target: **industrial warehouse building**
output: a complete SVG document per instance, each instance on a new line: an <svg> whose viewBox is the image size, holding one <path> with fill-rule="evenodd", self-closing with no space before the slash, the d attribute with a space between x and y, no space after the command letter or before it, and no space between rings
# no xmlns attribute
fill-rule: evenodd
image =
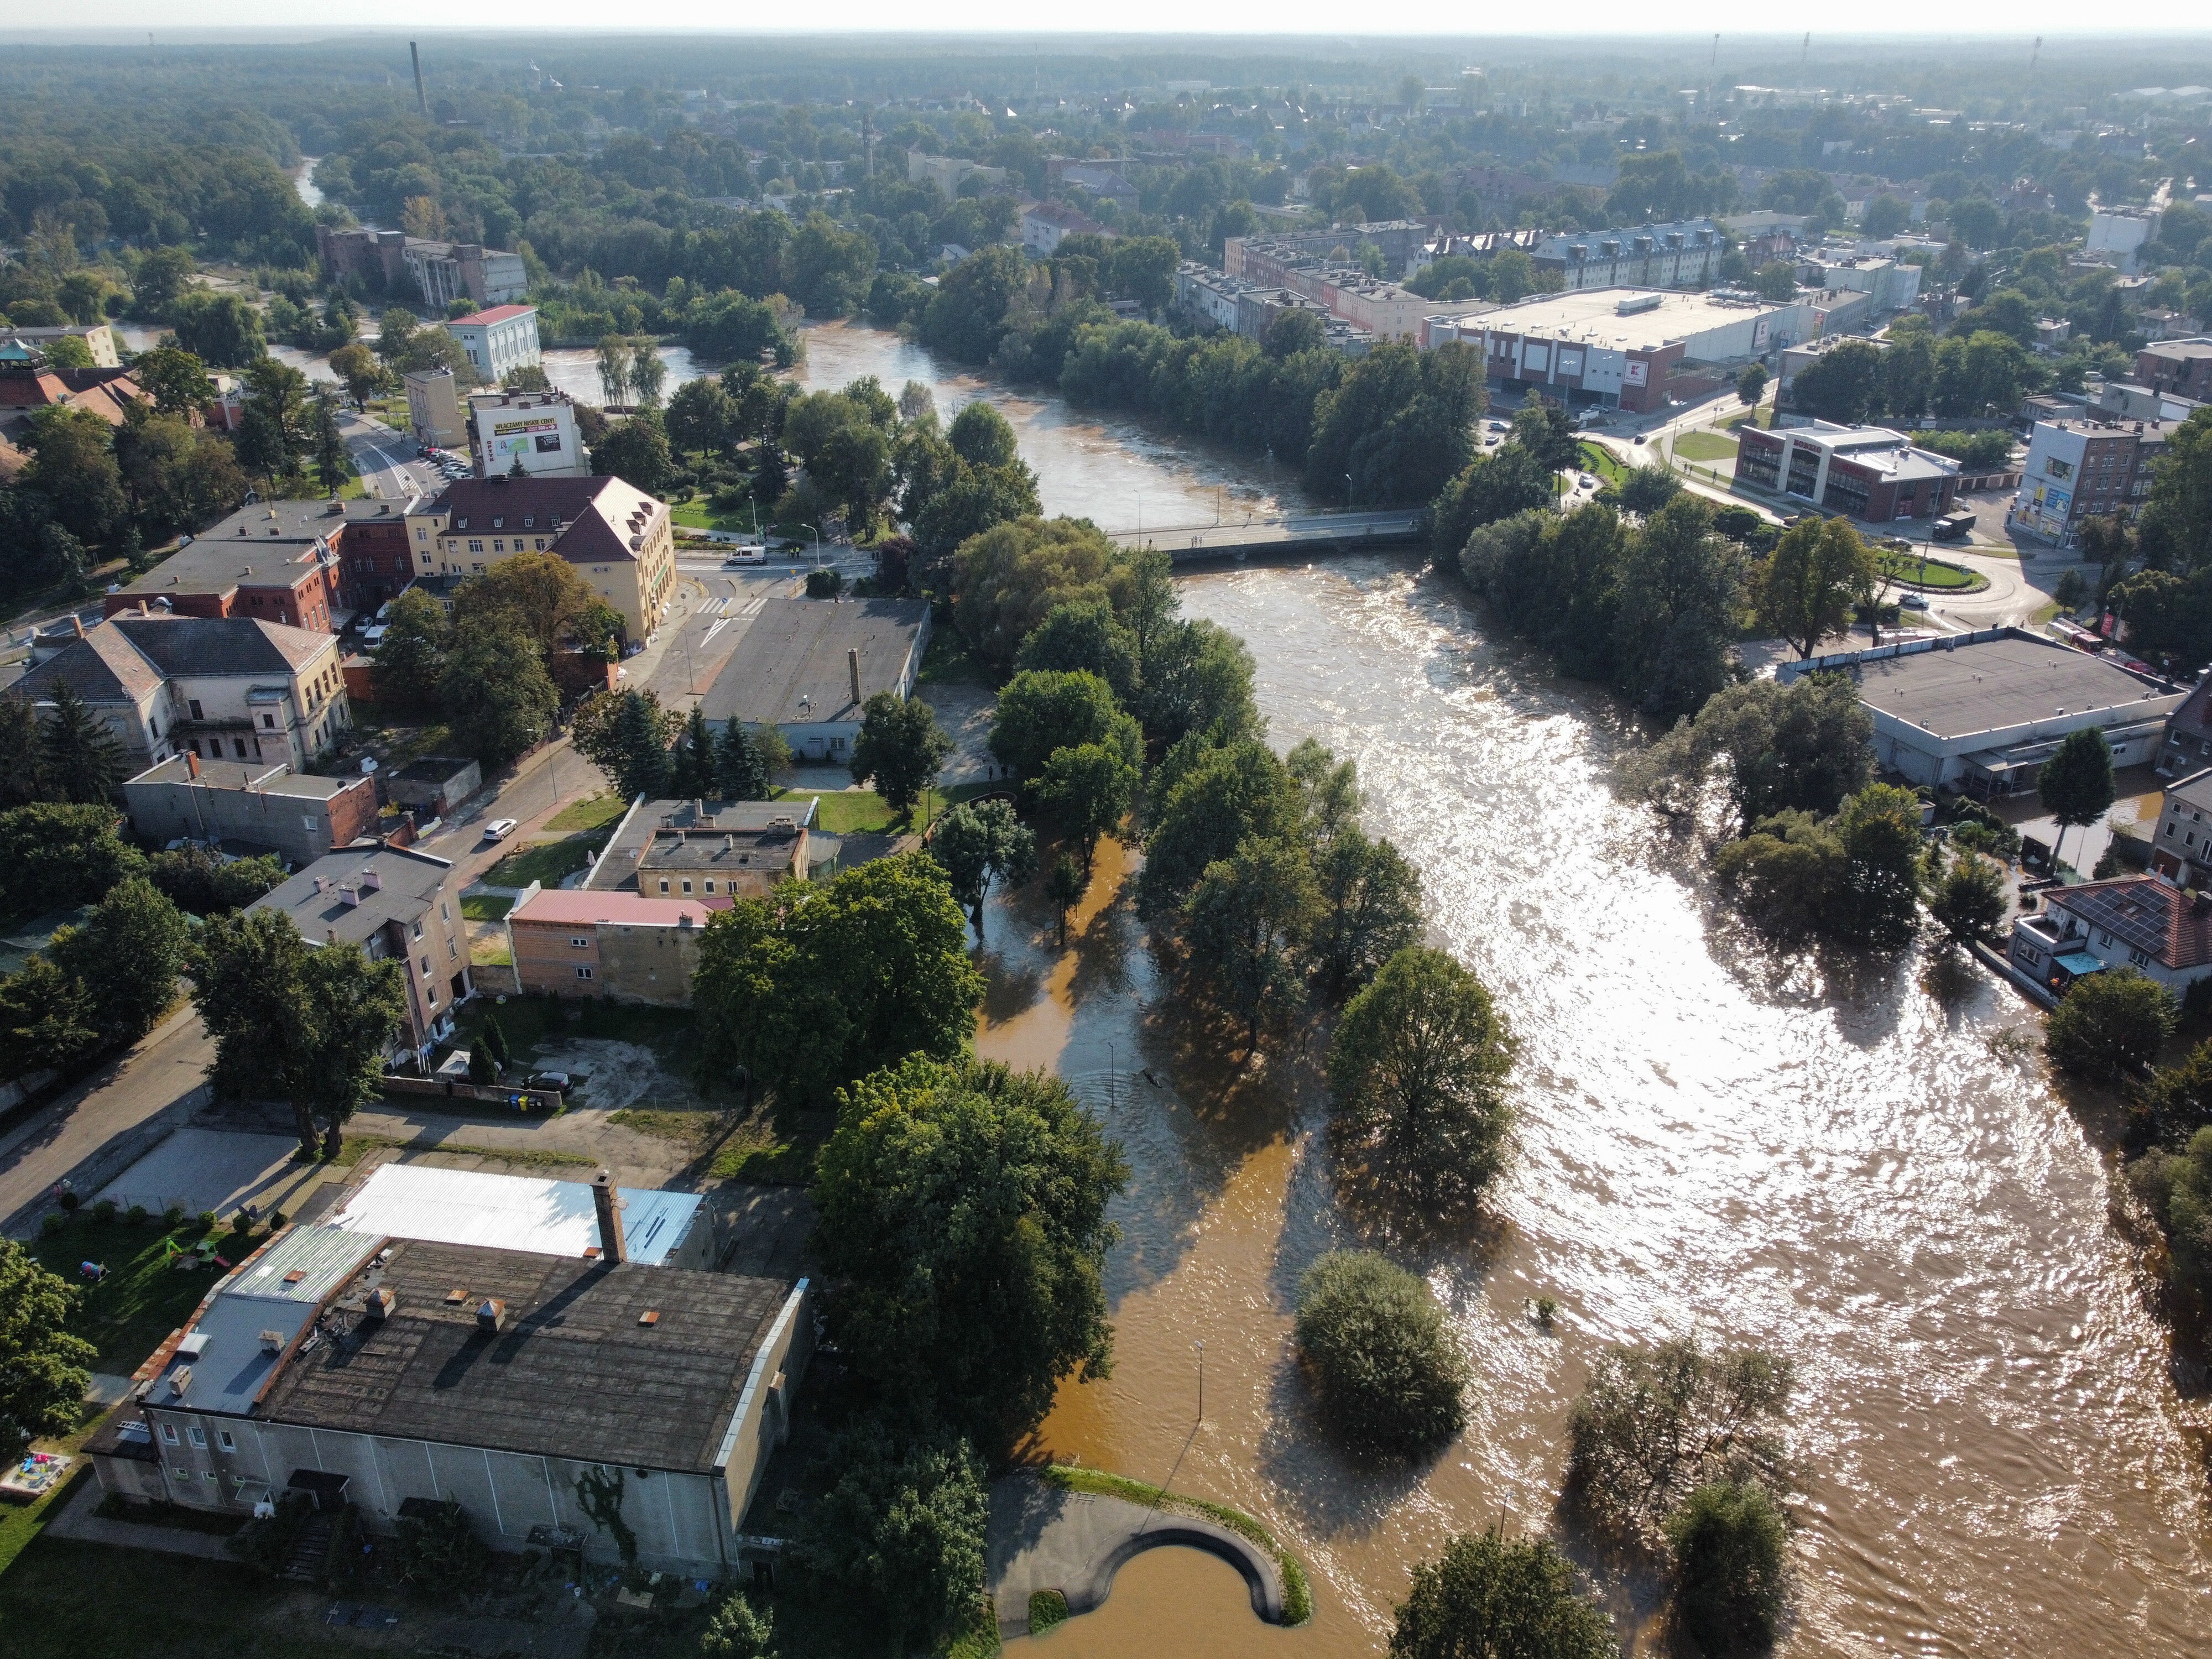
<svg viewBox="0 0 2212 1659"><path fill-rule="evenodd" d="M2119 766L2148 763L2157 753L2167 718L2185 700L2187 688L2016 629L2006 627L1783 664L1777 676L1785 684L1805 672L1850 673L1873 720L1877 765L1911 784L1956 790L1982 798L2033 790L2040 767L2075 730L2101 729Z"/></svg>
<svg viewBox="0 0 2212 1659"><path fill-rule="evenodd" d="M1664 407L1668 398L1705 395L1725 385L1736 366L1796 342L1816 327L1808 308L1727 294L1689 294L1614 288L1536 297L1472 315L1426 317L1421 339L1429 348L1457 339L1481 351L1490 382L1537 386L1561 401L1644 412Z"/></svg>
<svg viewBox="0 0 2212 1659"><path fill-rule="evenodd" d="M932 623L928 601L873 599L850 600L768 599L701 703L705 720L715 730L733 720L750 727L779 726L795 758L842 763L848 760L867 697L885 690L902 699L912 694L927 649Z"/></svg>
<svg viewBox="0 0 2212 1659"><path fill-rule="evenodd" d="M325 1507L350 1504L365 1530L385 1534L422 1505L457 1503L489 1546L507 1553L566 1545L601 1563L622 1559L617 1532L631 1535L639 1566L692 1577L726 1577L749 1559L738 1528L772 1452L787 1435L791 1400L812 1346L809 1285L623 1260L617 1220L603 1234L612 1248L587 1256L400 1237L335 1226L295 1226L280 1233L224 1279L141 1372L137 1397L145 1431L105 1440L92 1454L104 1486L137 1494L155 1485L174 1503L243 1518L295 1492Z"/></svg>

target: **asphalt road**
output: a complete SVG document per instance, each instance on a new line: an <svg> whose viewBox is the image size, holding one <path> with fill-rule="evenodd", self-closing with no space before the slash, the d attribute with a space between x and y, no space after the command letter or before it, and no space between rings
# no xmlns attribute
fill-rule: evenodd
<svg viewBox="0 0 2212 1659"><path fill-rule="evenodd" d="M348 412L341 415L340 425L367 494L374 498L404 501L416 495L434 495L446 481L437 470L414 457L415 444L405 434L397 432L373 416Z"/></svg>

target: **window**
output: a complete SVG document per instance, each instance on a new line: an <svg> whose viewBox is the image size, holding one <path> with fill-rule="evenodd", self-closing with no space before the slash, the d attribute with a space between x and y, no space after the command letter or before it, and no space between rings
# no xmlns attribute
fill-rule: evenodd
<svg viewBox="0 0 2212 1659"><path fill-rule="evenodd" d="M412 926L412 938L418 940L422 937L422 928L421 921L417 920Z"/></svg>
<svg viewBox="0 0 2212 1659"><path fill-rule="evenodd" d="M228 1431L219 1431L217 1437L221 1449L226 1452L234 1452L236 1449L234 1435Z"/></svg>
<svg viewBox="0 0 2212 1659"><path fill-rule="evenodd" d="M212 1470L204 1471L202 1478L204 1481L211 1483L217 1481L218 1478L217 1473Z"/></svg>
<svg viewBox="0 0 2212 1659"><path fill-rule="evenodd" d="M2147 952L2140 949L2130 949L2130 958L2132 964L2138 968L2147 968L2150 963L2151 959Z"/></svg>
<svg viewBox="0 0 2212 1659"><path fill-rule="evenodd" d="M659 890L663 893L667 893L670 890L670 882L665 878L660 878L659 882Z"/></svg>
<svg viewBox="0 0 2212 1659"><path fill-rule="evenodd" d="M172 1469L172 1475L174 1480L179 1482L185 1482L189 1481L191 1475L190 1471L181 1468Z"/></svg>
<svg viewBox="0 0 2212 1659"><path fill-rule="evenodd" d="M247 745L246 740L234 738L234 742L236 757L241 759L246 758L247 754Z"/></svg>
<svg viewBox="0 0 2212 1659"><path fill-rule="evenodd" d="M421 959L421 970L425 978L428 978L431 973L431 958L427 955Z"/></svg>
<svg viewBox="0 0 2212 1659"><path fill-rule="evenodd" d="M458 952L456 945L450 937L446 943L447 943L449 960L457 958Z"/></svg>
<svg viewBox="0 0 2212 1659"><path fill-rule="evenodd" d="M274 730L275 723L273 714L264 711L261 716L262 724L264 728Z"/></svg>
<svg viewBox="0 0 2212 1659"><path fill-rule="evenodd" d="M481 554L485 550L482 538L470 539L468 545L468 551L473 554Z"/></svg>
<svg viewBox="0 0 2212 1659"><path fill-rule="evenodd" d="M689 895L692 890L692 883L688 878L682 881L682 891Z"/></svg>
<svg viewBox="0 0 2212 1659"><path fill-rule="evenodd" d="M161 1426L162 1437L165 1443L174 1446L179 1443L179 1437L175 1425L172 1423L164 1422Z"/></svg>
<svg viewBox="0 0 2212 1659"><path fill-rule="evenodd" d="M189 1439L192 1446L198 1449L204 1449L207 1443L204 1431L199 1425L189 1426L187 1432Z"/></svg>
<svg viewBox="0 0 2212 1659"><path fill-rule="evenodd" d="M189 701L188 704L191 718L196 721L204 718L202 705L199 700L194 699Z"/></svg>
<svg viewBox="0 0 2212 1659"><path fill-rule="evenodd" d="M450 923L451 917L449 907L445 902L441 901L441 920Z"/></svg>
<svg viewBox="0 0 2212 1659"><path fill-rule="evenodd" d="M592 967L586 965L577 965L574 969L575 975L579 980L588 981L594 977Z"/></svg>
<svg viewBox="0 0 2212 1659"><path fill-rule="evenodd" d="M505 546L503 539L495 539L493 543L493 551L495 554L505 552Z"/></svg>
<svg viewBox="0 0 2212 1659"><path fill-rule="evenodd" d="M588 948L590 941L587 937L577 936L571 936L569 942L572 948Z"/></svg>
<svg viewBox="0 0 2212 1659"><path fill-rule="evenodd" d="M2109 949L2114 945L2113 938L2107 931L2100 934L2100 944L2104 947Z"/></svg>
<svg viewBox="0 0 2212 1659"><path fill-rule="evenodd" d="M715 892L715 884L714 879L708 878L704 881L704 891L708 894Z"/></svg>
<svg viewBox="0 0 2212 1659"><path fill-rule="evenodd" d="M545 538L541 537L535 538L535 550L542 552L545 550L547 544Z"/></svg>

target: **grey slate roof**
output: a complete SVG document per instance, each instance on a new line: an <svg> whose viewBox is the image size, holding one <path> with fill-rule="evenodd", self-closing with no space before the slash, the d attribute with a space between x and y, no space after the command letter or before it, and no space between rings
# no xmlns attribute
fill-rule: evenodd
<svg viewBox="0 0 2212 1659"><path fill-rule="evenodd" d="M367 1269L339 1297L333 1322L343 1333L295 1356L264 1401L260 1415L277 1422L681 1472L711 1470L756 1354L791 1287L785 1281L671 1267L581 1261L538 1254L407 1241L395 1243L387 1266ZM364 1322L353 1310L374 1286L393 1291L397 1306L386 1321ZM506 1303L505 1327L495 1334L479 1331L476 1310L489 1297ZM638 1322L648 1309L659 1316L651 1326Z"/></svg>
<svg viewBox="0 0 2212 1659"><path fill-rule="evenodd" d="M334 936L339 942L364 944L390 922L407 923L424 914L453 871L449 861L412 850L380 846L341 850L315 861L249 907L252 910L275 909L288 915L306 940L319 945ZM359 889L363 871L374 871L381 884L375 890ZM360 890L360 902L349 904L339 890L344 885Z"/></svg>
<svg viewBox="0 0 2212 1659"><path fill-rule="evenodd" d="M876 692L896 689L929 618L928 601L877 599L853 601L773 598L767 600L702 702L705 719L712 725L734 719L746 724L857 723L860 711L852 695L847 651L860 651L860 702Z"/></svg>

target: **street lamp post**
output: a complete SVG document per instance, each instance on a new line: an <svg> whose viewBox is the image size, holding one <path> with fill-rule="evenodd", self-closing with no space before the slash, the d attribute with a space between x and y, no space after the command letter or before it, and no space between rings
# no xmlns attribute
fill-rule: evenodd
<svg viewBox="0 0 2212 1659"><path fill-rule="evenodd" d="M1203 1407L1204 1358L1205 1344L1202 1339L1195 1343L1198 1358L1198 1404L1197 1419L1202 1424L1204 1414Z"/></svg>
<svg viewBox="0 0 2212 1659"><path fill-rule="evenodd" d="M1354 503L1355 491L1352 476L1348 472L1344 475L1347 486L1347 511L1351 510Z"/></svg>

